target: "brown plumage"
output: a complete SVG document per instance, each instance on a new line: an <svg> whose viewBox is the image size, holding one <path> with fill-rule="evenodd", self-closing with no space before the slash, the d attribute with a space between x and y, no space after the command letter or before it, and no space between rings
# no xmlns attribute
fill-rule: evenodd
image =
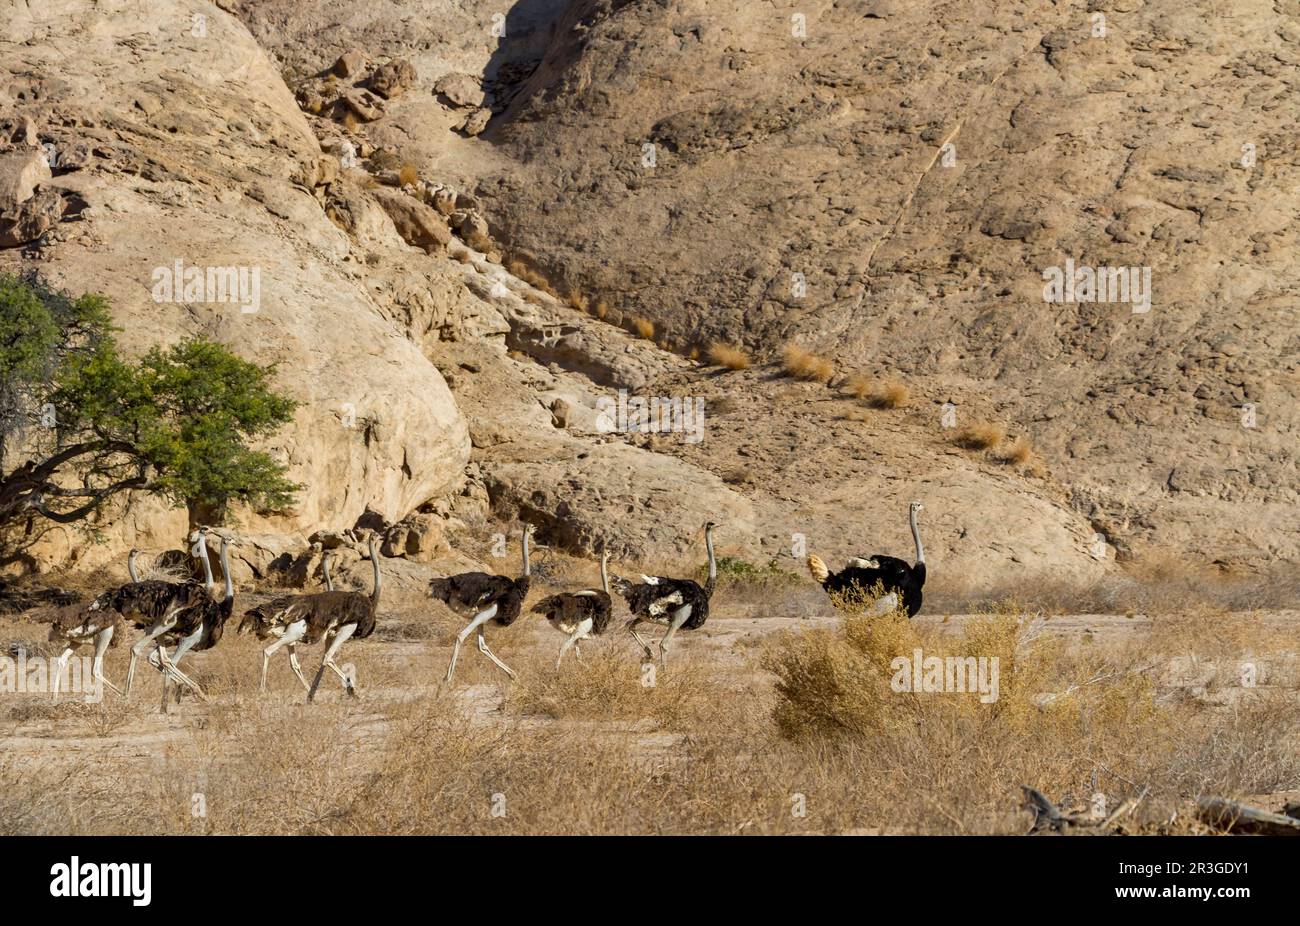
<svg viewBox="0 0 1300 926"><path fill-rule="evenodd" d="M601 589L586 589L576 592L560 593L541 600L530 609L532 613L543 614L550 623L562 632L570 633L584 620L592 620L591 635L603 633L608 627L612 611L612 599L608 592Z"/></svg>
<svg viewBox="0 0 1300 926"><path fill-rule="evenodd" d="M373 570L373 589L369 595L360 592L331 590L305 595L282 596L245 611L238 629L241 633L250 630L260 639L276 639L264 650L261 689L265 690L269 658L283 646L288 647L291 666L299 679L308 689L308 700L313 699L324 670L327 666L342 678L348 695L356 696L355 683L334 663L333 658L342 643L349 639L363 639L374 633L381 588L381 580L376 537L372 534L369 541L369 552ZM309 644L326 640L326 650L314 682L308 686L297 662L296 645L300 642Z"/></svg>

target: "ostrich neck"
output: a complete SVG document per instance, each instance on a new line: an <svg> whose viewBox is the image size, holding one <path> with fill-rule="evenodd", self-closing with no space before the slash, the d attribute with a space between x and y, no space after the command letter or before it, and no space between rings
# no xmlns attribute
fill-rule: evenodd
<svg viewBox="0 0 1300 926"><path fill-rule="evenodd" d="M530 577L530 559L529 555L530 549L529 538L529 534L526 530L523 536L522 545L523 577Z"/></svg>
<svg viewBox="0 0 1300 926"><path fill-rule="evenodd" d="M609 587L607 567L608 554L603 554L601 562L601 575L602 587L606 594L609 594Z"/></svg>
<svg viewBox="0 0 1300 926"><path fill-rule="evenodd" d="M233 581L229 565L227 552L228 548L228 542L224 537L220 549L220 561L224 576L225 584L225 600L230 601L234 596Z"/></svg>
<svg viewBox="0 0 1300 926"><path fill-rule="evenodd" d="M378 561L378 554L376 544L372 534L369 546L370 557L372 562L373 584L373 589L371 597L372 602L377 605L380 597L381 583L381 574Z"/></svg>
<svg viewBox="0 0 1300 926"><path fill-rule="evenodd" d="M323 557L322 564L322 569L327 590L333 591L333 585L329 567L330 563L330 559L328 553Z"/></svg>
<svg viewBox="0 0 1300 926"><path fill-rule="evenodd" d="M910 512L910 524L915 544L916 564L924 564L924 553L917 523L916 511Z"/></svg>
<svg viewBox="0 0 1300 926"><path fill-rule="evenodd" d="M128 559L128 570L132 583L139 583L140 580L135 562L138 554L134 550L130 552Z"/></svg>
<svg viewBox="0 0 1300 926"><path fill-rule="evenodd" d="M711 586L716 578L716 562L714 552L712 533L712 529L708 528L705 535L708 560L708 579Z"/></svg>
<svg viewBox="0 0 1300 926"><path fill-rule="evenodd" d="M203 570L205 578L205 586L209 592L214 581L206 545L206 538L201 532L196 547Z"/></svg>

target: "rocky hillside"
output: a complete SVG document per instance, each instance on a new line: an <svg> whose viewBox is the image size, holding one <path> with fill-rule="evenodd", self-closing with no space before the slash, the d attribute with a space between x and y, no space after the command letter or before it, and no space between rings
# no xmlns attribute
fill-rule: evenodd
<svg viewBox="0 0 1300 926"><path fill-rule="evenodd" d="M1284 127L1295 121L1295 11L1282 2L1111 10L1104 4L812 2L799 21L769 5L533 0L494 14L467 0L356 3L337 0L29 4L0 0L0 270L37 268L63 288L106 292L131 351L203 330L253 360L277 362L280 386L304 404L272 449L306 488L292 512L240 514L248 570L308 554L357 530L382 530L389 559L434 560L481 537L489 521L529 520L550 545L642 561L696 552L703 518L721 520L723 551L792 569L803 542L832 559L878 549L907 552L906 501L924 499L927 551L937 573L974 586L1051 573L1089 582L1122 557L1160 548L1253 569L1300 558L1295 516L1296 169ZM101 545L59 529L37 551L43 563L116 561L124 548L174 545L185 516L138 499L105 515ZM1043 302L1043 271L1068 259L1078 265L1152 268L1151 311L1120 304ZM618 391L705 400L704 439L607 432L599 414ZM258 303L156 300L156 273L177 265L259 269ZM950 414L961 424L988 419L1034 441L1033 466L955 445ZM893 410L866 410L844 387L854 371L904 381L911 401ZM790 381L773 361L792 340L826 355L836 368L828 383ZM689 358L715 338L747 349L755 366L727 373ZM1256 407L1255 427L1241 427L1242 404Z"/></svg>

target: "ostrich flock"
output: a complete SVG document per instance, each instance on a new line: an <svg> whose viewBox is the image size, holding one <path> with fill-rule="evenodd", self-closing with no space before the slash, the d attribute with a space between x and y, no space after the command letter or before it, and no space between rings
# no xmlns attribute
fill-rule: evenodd
<svg viewBox="0 0 1300 926"><path fill-rule="evenodd" d="M63 648L53 672L53 696L58 699L61 676L71 655L82 645L93 644L92 678L129 700L138 660L143 655L162 676L162 711L167 712L170 685L174 682L177 703L186 688L205 701L204 691L178 667L185 654L217 645L234 610L234 588L228 559L229 537L220 536L219 558L224 579L221 597L216 599L208 549L209 528L201 527L191 535L190 555L199 561L205 580L139 579L135 549L128 556L129 583L104 591L88 603L69 604L55 611L48 640ZM369 637L375 631L382 582L375 536L368 541L374 582L370 593L334 590L327 551L322 562L326 591L278 596L244 611L237 630L271 642L263 650L259 690L265 693L271 657L285 648L293 672L313 702L326 667L338 675L348 696L357 696L355 680L335 660L345 641ZM676 632L697 629L705 623L717 578L712 521L703 525L708 568L704 585L688 578L641 575L637 581L609 575L607 552L600 560L601 587L559 593L540 600L529 609L565 635L556 664L558 669L569 649L581 660L580 643L609 629L614 609L610 586L626 601L631 617L624 626L650 661L656 650L636 629L646 621L668 628L656 646L662 667ZM444 681L451 682L462 644L473 634L479 651L513 680L517 674L490 650L484 631L489 623L506 628L520 617L530 588L530 540L534 530L530 524L521 533L522 572L517 578L474 571L431 580L427 593L467 620L456 638ZM915 545L915 564L883 554L849 560L844 569L833 574L819 556L809 555L808 570L832 597L856 592L880 615L902 608L910 619L920 610L926 571L917 520L921 502L910 503L909 521ZM104 656L128 625L142 633L131 649L124 690L109 682L104 673ZM309 685L298 660L297 646L324 642L324 652L313 682Z"/></svg>

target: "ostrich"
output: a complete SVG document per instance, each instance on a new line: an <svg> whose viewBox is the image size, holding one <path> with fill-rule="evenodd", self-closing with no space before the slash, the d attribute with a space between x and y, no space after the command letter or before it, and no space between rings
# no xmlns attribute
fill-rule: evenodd
<svg viewBox="0 0 1300 926"><path fill-rule="evenodd" d="M904 560L880 554L875 555L868 559L852 559L839 573L831 573L825 563L817 555L810 555L807 562L810 573L829 593L844 593L856 587L860 592L869 592L880 582L885 594L876 602L875 614L887 614L899 607L900 602L907 612L909 619L919 612L922 602L922 589L926 576L923 548L917 524L917 515L924 507L919 501L912 501L909 508L909 519L915 545L916 565L909 566Z"/></svg>
<svg viewBox="0 0 1300 926"><path fill-rule="evenodd" d="M710 520L704 527L706 548L708 556L708 577L704 587L690 579L677 579L642 575L642 583L634 583L626 579L616 578L614 583L616 590L626 599L633 617L625 626L643 648L647 659L653 659L652 647L635 631L638 624L645 621L667 624L669 629L659 644L660 661L665 667L668 647L676 632L681 629L692 630L701 627L707 619L709 603L716 581L716 565L712 535L716 524Z"/></svg>
<svg viewBox="0 0 1300 926"><path fill-rule="evenodd" d="M601 589L589 588L577 592L557 594L544 599L533 606L532 613L543 614L553 627L569 636L561 646L557 662L557 669L561 664L565 653L572 647L577 658L581 660L579 642L605 631L610 621L612 609L607 568L608 553L602 553L600 570L601 578Z"/></svg>
<svg viewBox="0 0 1300 926"><path fill-rule="evenodd" d="M325 551L322 555L322 562L321 567L324 581L327 591L334 591L334 587L330 571L330 551Z"/></svg>
<svg viewBox="0 0 1300 926"><path fill-rule="evenodd" d="M522 539L522 575L515 579L482 572L471 572L431 580L429 587L430 596L445 603L454 610L472 618L456 638L445 680L451 682L461 645L473 633L477 633L477 648L513 680L517 675L489 649L482 626L492 619L500 626L508 626L518 618L530 586L529 545L533 527L529 525L524 528Z"/></svg>
<svg viewBox="0 0 1300 926"><path fill-rule="evenodd" d="M229 539L222 536L219 556L224 578L224 597L219 601L209 599L195 607L181 612L174 627L157 639L159 659L165 656L164 646L175 643L176 648L170 660L173 667L178 667L181 660L190 650L202 651L213 648L221 639L225 624L232 615L234 600L233 580L228 559ZM202 564L210 588L212 581L211 570L204 547ZM162 707L164 714L167 709L167 693L169 677L164 674ZM194 685L194 691L203 696L198 686ZM178 703L182 691L177 688Z"/></svg>
<svg viewBox="0 0 1300 926"><path fill-rule="evenodd" d="M82 645L94 641L94 654L91 677L121 695L123 691L106 679L103 669L105 651L119 640L123 621L121 615L110 608L103 607L97 598L89 604L81 603L66 605L58 609L54 614L48 638L49 642L65 647L57 659L52 684L53 699L58 701L63 673L72 653Z"/></svg>
<svg viewBox="0 0 1300 926"><path fill-rule="evenodd" d="M313 701L326 666L340 677L349 696L357 697L354 680L338 667L334 659L344 642L350 639L363 639L373 634L382 584L376 538L372 533L368 544L373 573L373 588L370 596L361 592L329 590L312 594L279 597L245 612L239 627L240 632L251 629L259 639L277 638L264 651L259 691L265 691L270 658L282 647L288 648L291 667L308 693L308 702ZM310 645L324 638L326 646L320 667L311 685L306 682L296 655L296 645L300 642Z"/></svg>
<svg viewBox="0 0 1300 926"><path fill-rule="evenodd" d="M191 579L181 582L154 580L135 581L103 593L92 604L92 608L108 607L135 626L144 630L145 634L131 649L124 695L129 700L137 662L151 644L174 628L181 613L209 602L210 570L208 566L209 583L205 585ZM158 667L175 680L198 692L198 687L172 664L163 651L157 648ZM194 550L207 563L204 530L199 529ZM128 559L128 567L134 575L134 556Z"/></svg>

